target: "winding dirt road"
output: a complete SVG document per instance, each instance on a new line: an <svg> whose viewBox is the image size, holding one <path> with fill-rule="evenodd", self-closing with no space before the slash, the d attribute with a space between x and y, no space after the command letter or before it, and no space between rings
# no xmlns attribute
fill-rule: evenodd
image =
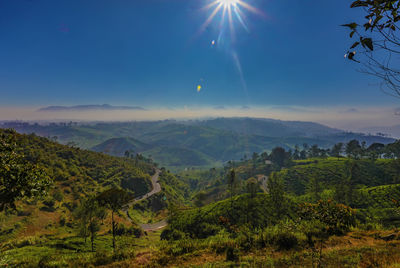
<svg viewBox="0 0 400 268"><path fill-rule="evenodd" d="M129 208L133 206L135 203L146 199L150 197L155 194L159 193L162 190L159 181L159 177L161 170L157 169L155 174L154 174L151 179L153 190L148 193L140 197L136 198L125 205L122 209L123 212L125 212L129 219L132 221L132 219L129 214ZM150 224L140 224L141 228L145 231L152 231L160 229L168 225L166 220L162 220L162 221L156 223Z"/></svg>

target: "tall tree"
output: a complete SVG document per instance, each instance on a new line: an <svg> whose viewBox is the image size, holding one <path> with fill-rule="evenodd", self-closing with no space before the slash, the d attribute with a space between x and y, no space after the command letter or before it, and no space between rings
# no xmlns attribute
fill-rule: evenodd
<svg viewBox="0 0 400 268"><path fill-rule="evenodd" d="M380 158L380 157L382 154L385 147L385 145L381 143L373 143L366 150L368 155L371 160L376 160L374 159Z"/></svg>
<svg viewBox="0 0 400 268"><path fill-rule="evenodd" d="M82 201L81 205L76 209L74 213L74 217L79 221L80 225L80 233L85 236L85 242L88 233L90 236L91 244L91 248L94 253L94 244L97 233L100 230L99 221L104 219L105 216L104 207L100 206L97 200L93 197L89 197L88 199Z"/></svg>
<svg viewBox="0 0 400 268"><path fill-rule="evenodd" d="M343 149L343 143L340 142L340 143L335 144L332 148L330 152L330 155L333 157L337 157L339 160L339 158L341 155L341 153Z"/></svg>
<svg viewBox="0 0 400 268"><path fill-rule="evenodd" d="M233 200L234 190L236 182L236 174L234 169L231 169L228 174L227 179L228 177L228 184L230 188L230 193L231 213L233 210Z"/></svg>
<svg viewBox="0 0 400 268"><path fill-rule="evenodd" d="M350 140L346 145L346 153L348 157L354 158L356 159L360 157L362 148L361 147L361 146L357 140Z"/></svg>
<svg viewBox="0 0 400 268"><path fill-rule="evenodd" d="M122 189L112 188L101 193L97 198L98 202L102 205L106 207L111 210L112 230L113 242L112 246L115 253L115 239L117 224L115 221L114 214L118 212L123 206L127 204L127 202L133 197L129 193Z"/></svg>
<svg viewBox="0 0 400 268"><path fill-rule="evenodd" d="M311 195L312 197L312 201L315 202L319 201L321 198L320 199L321 186L320 181L319 181L317 176L311 174L308 184L308 191Z"/></svg>
<svg viewBox="0 0 400 268"><path fill-rule="evenodd" d="M278 219L282 218L284 212L286 207L286 202L285 198L284 185L283 181L279 178L278 177L275 172L270 174L270 176L267 181L267 188L272 206L274 211L275 215Z"/></svg>
<svg viewBox="0 0 400 268"><path fill-rule="evenodd" d="M246 187L247 193L249 193L251 198L254 198L256 195L260 188L259 183L253 176L246 181Z"/></svg>
<svg viewBox="0 0 400 268"><path fill-rule="evenodd" d="M287 157L285 149L284 149L281 147L277 147L273 149L270 155L271 161L275 164L280 168L282 168L284 165L286 160L287 160L286 156Z"/></svg>
<svg viewBox="0 0 400 268"><path fill-rule="evenodd" d="M16 135L19 135L13 130L6 130L0 134L0 212L7 208L15 209L15 202L20 199L25 198L29 198L46 194L51 182L50 178L45 173L43 169L36 164L26 161L24 155L20 152L18 150Z"/></svg>

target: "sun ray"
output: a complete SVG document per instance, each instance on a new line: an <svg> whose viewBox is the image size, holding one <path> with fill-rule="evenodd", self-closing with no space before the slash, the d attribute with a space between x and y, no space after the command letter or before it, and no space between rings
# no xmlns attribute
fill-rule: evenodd
<svg viewBox="0 0 400 268"><path fill-rule="evenodd" d="M243 19L244 15L240 9L238 8L240 7L234 6L234 11L236 16L238 20L246 31L249 32L249 30Z"/></svg>
<svg viewBox="0 0 400 268"><path fill-rule="evenodd" d="M218 1L213 1L215 2L212 2L205 6L201 8L200 7L200 11L204 11L208 10L214 6L222 4Z"/></svg>
<svg viewBox="0 0 400 268"><path fill-rule="evenodd" d="M222 3L218 3L220 4L218 5L207 19L203 25L201 26L200 31L203 32L206 28L212 21L215 16L216 16L218 12L221 8L223 5Z"/></svg>
<svg viewBox="0 0 400 268"><path fill-rule="evenodd" d="M232 9L231 5L229 5L228 8L228 15L229 25L231 36L232 41L235 41L235 29L233 24Z"/></svg>
<svg viewBox="0 0 400 268"><path fill-rule="evenodd" d="M227 6L224 5L222 15L220 25L221 30L223 26L223 25L225 21L225 18L227 10Z"/></svg>
<svg viewBox="0 0 400 268"><path fill-rule="evenodd" d="M237 4L240 5L249 11L254 13L263 17L266 17L266 14L260 10L243 1L238 1Z"/></svg>

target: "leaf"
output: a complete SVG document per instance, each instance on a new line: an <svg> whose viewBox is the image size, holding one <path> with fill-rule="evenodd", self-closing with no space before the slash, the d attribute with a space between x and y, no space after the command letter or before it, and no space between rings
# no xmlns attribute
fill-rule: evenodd
<svg viewBox="0 0 400 268"><path fill-rule="evenodd" d="M351 8L362 7L367 7L368 5L368 3L360 0L358 0L356 1L351 4Z"/></svg>
<svg viewBox="0 0 400 268"><path fill-rule="evenodd" d="M344 24L340 26L351 28L349 29L355 30L357 28L358 24L354 22L353 23L345 24Z"/></svg>
<svg viewBox="0 0 400 268"><path fill-rule="evenodd" d="M373 42L371 38L363 38L361 41L361 42L364 48L366 46L369 50L373 51L374 49Z"/></svg>
<svg viewBox="0 0 400 268"><path fill-rule="evenodd" d="M361 43L359 42L355 42L351 47L350 49L352 49L356 47Z"/></svg>

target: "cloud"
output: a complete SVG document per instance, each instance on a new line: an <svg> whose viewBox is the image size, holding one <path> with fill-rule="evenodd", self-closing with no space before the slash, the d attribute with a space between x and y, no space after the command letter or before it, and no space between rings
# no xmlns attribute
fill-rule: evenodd
<svg viewBox="0 0 400 268"><path fill-rule="evenodd" d="M357 113L360 111L358 109L354 108L351 108L347 109L341 112L344 113Z"/></svg>
<svg viewBox="0 0 400 268"><path fill-rule="evenodd" d="M223 106L217 106L213 108L216 110L223 110L227 109Z"/></svg>
<svg viewBox="0 0 400 268"><path fill-rule="evenodd" d="M87 105L67 106L50 106L38 109L39 112L46 112L44 111L51 112L56 112L75 111L80 111L82 112L96 110L106 110L110 111L125 110L145 110L144 108L136 106L113 106L108 104L105 104L101 105Z"/></svg>

